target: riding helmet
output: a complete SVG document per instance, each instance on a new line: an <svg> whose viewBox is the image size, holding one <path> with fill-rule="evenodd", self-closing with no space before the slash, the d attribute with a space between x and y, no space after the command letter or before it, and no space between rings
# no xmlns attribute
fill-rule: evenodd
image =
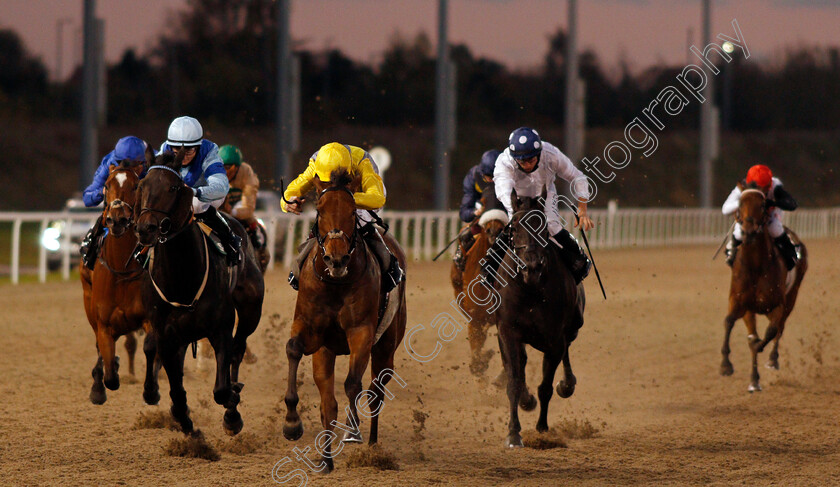
<svg viewBox="0 0 840 487"><path fill-rule="evenodd" d="M539 134L533 129L526 127L520 127L512 132L509 137L508 146L510 155L515 159L520 160L529 159L535 156L539 156L542 149L542 143Z"/></svg>
<svg viewBox="0 0 840 487"><path fill-rule="evenodd" d="M496 160L500 154L500 151L496 150L489 150L483 153L479 167L481 174L492 177L494 172Z"/></svg>
<svg viewBox="0 0 840 487"><path fill-rule="evenodd" d="M317 177L322 181L330 181L330 177L333 172L340 169L351 170L351 156L348 148L338 142L334 142L322 146L317 153L314 163Z"/></svg>
<svg viewBox="0 0 840 487"><path fill-rule="evenodd" d="M201 141L203 137L203 130L201 125L197 119L187 116L183 116L174 119L170 125L168 130L168 134L166 143L171 147L190 146L196 146L201 145Z"/></svg>
<svg viewBox="0 0 840 487"><path fill-rule="evenodd" d="M230 165L241 166L242 160L242 154L239 148L233 145L223 145L219 150L219 155L222 161L224 166Z"/></svg>
<svg viewBox="0 0 840 487"><path fill-rule="evenodd" d="M751 167L748 172L746 179L746 183L749 184L753 183L762 188L770 187L773 175L771 171L767 166L758 164Z"/></svg>

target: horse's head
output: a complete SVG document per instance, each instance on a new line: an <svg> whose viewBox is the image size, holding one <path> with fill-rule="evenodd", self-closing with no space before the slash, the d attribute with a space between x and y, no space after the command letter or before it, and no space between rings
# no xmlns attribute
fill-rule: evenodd
<svg viewBox="0 0 840 487"><path fill-rule="evenodd" d="M766 196L760 189L748 188L741 193L738 209L736 213L736 219L741 226L746 241L750 241L763 231L767 216L766 207Z"/></svg>
<svg viewBox="0 0 840 487"><path fill-rule="evenodd" d="M361 186L360 177L353 177L345 170L339 170L331 173L331 179L329 183L322 182L316 177L314 181L318 192L317 203L317 233L316 238L321 250L328 274L333 278L343 278L348 272L348 265L352 255L356 248L356 231L357 221L354 194Z"/></svg>
<svg viewBox="0 0 840 487"><path fill-rule="evenodd" d="M525 265L522 274L525 284L532 286L537 286L548 263L548 250L546 246L548 242L548 234L544 207L545 189L541 198L518 197L514 189L511 196L512 207L514 212L511 222L511 241L515 254Z"/></svg>
<svg viewBox="0 0 840 487"><path fill-rule="evenodd" d="M158 155L144 179L139 184L137 195L137 203L134 208L136 227L135 231L141 244L147 246L153 245L157 242L165 242L170 234L182 228L189 222L192 215L192 205L193 191L185 184L178 171L183 160L184 152L180 151L177 155L167 152ZM147 152L147 159L152 156Z"/></svg>
<svg viewBox="0 0 840 487"><path fill-rule="evenodd" d="M136 201L136 192L140 180L137 172L142 172L142 164L137 164L132 161L125 160L118 166L110 166L110 173L105 183L104 188L105 209L103 222L112 234L117 237L121 236L126 232L133 222L133 214Z"/></svg>

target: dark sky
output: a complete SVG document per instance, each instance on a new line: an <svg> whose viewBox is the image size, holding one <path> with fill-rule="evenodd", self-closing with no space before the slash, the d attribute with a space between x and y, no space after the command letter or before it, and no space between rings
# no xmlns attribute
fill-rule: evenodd
<svg viewBox="0 0 840 487"><path fill-rule="evenodd" d="M626 59L635 71L655 63L686 64L687 42L691 28L693 43L700 44L701 0L579 0L580 46L593 48L607 67L614 68L620 59ZM292 0L292 35L311 49L337 47L352 57L364 61L377 60L396 31L410 38L423 29L435 41L437 0ZM562 0L450 0L450 41L468 44L474 53L520 68L537 67L546 51L548 35L566 24L566 2ZM730 23L736 17L754 59L772 63L787 47L805 44L840 45L840 0L714 0L712 33L734 34ZM14 29L21 34L28 48L42 59L53 72L56 65L56 26L59 19L70 19L64 26L62 72L67 74L80 55L82 0L0 0L0 27ZM109 61L116 61L127 47L135 47L142 53L153 43L172 12L184 7L186 0L98 0L96 13L106 21L106 55Z"/></svg>

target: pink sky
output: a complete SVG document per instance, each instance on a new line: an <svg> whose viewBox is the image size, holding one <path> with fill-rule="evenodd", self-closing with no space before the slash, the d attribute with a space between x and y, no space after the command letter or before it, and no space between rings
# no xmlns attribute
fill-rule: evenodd
<svg viewBox="0 0 840 487"><path fill-rule="evenodd" d="M687 31L691 27L695 45L700 43L701 0L579 0L580 46L594 49L607 69L614 69L622 56L637 70L656 63L682 64L686 62ZM366 61L377 60L395 32L411 37L422 30L436 39L437 0L292 0L292 35L295 40L305 40L307 48L337 47L355 59ZM566 2L562 0L450 0L450 42L467 44L475 55L484 56L518 68L534 67L540 64L547 48L547 38L557 27L566 25ZM840 45L840 0L716 0L713 5L713 35L720 33L732 35L731 19L737 18L754 59L769 61L787 46L803 45ZM71 19L65 26L63 71L66 75L79 56L82 0L0 0L0 28L12 28L22 36L28 49L41 57L52 73L56 65L56 24L59 19ZM106 56L110 63L118 59L126 48L134 47L142 53L154 42L168 14L185 6L186 0L98 0L96 13L106 21Z"/></svg>

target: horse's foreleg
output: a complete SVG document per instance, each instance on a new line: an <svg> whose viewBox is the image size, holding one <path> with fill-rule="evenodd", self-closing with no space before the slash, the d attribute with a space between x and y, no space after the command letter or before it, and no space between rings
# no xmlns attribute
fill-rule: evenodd
<svg viewBox="0 0 840 487"><path fill-rule="evenodd" d="M235 388L241 389L242 385L239 382L239 369L244 357L251 352L247 347L247 339L255 330L259 323L262 312L262 301L261 296L259 300L243 304L237 308L238 322L233 341L233 352L231 360L231 380ZM252 353L253 360L248 360L247 363L254 363L255 357Z"/></svg>
<svg viewBox="0 0 840 487"><path fill-rule="evenodd" d="M720 374L726 376L732 376L734 369L729 357L731 351L730 348L730 337L734 324L743 314L743 312L738 311L733 298L730 298L729 311L724 320L724 332L725 330L723 345L721 349L722 357L722 361L720 367Z"/></svg>
<svg viewBox="0 0 840 487"><path fill-rule="evenodd" d="M369 446L378 443L378 421L383 405L385 394L385 386L391 381L391 374L383 374L380 378L380 373L387 369L394 370L394 354L397 346L393 341L385 342L390 336L382 336L382 340L374 346L371 356L371 384L368 389L374 395L373 400L369 403L369 407L372 414L369 441Z"/></svg>
<svg viewBox="0 0 840 487"><path fill-rule="evenodd" d="M125 337L124 347L126 351L128 356L129 366L129 373L131 376L135 376L134 360L137 347L137 341L134 332L129 332Z"/></svg>
<svg viewBox="0 0 840 487"><path fill-rule="evenodd" d="M161 365L161 361L157 354L156 336L152 328L147 326L143 349L146 360L146 374L144 384L143 398L146 403L150 405L157 405L160 399L158 380L158 373Z"/></svg>
<svg viewBox="0 0 840 487"><path fill-rule="evenodd" d="M110 329L100 322L97 326L97 343L104 370L104 384L108 389L113 390L119 389L120 384L118 372L119 365L118 360L115 355L115 341Z"/></svg>
<svg viewBox="0 0 840 487"><path fill-rule="evenodd" d="M304 351L304 345L299 335L295 335L287 341L286 352L288 363L288 369L287 388L284 400L287 408L287 412L283 429L284 437L289 440L294 441L301 437L303 433L303 427L297 409L297 405L299 401L297 390L297 375L298 367ZM299 326L293 326L293 329L300 328Z"/></svg>
<svg viewBox="0 0 840 487"><path fill-rule="evenodd" d="M370 359L373 342L373 333L376 322L347 329L347 339L350 350L349 369L347 377L344 384L345 392L349 402L348 425L355 426L356 432L345 432L342 442L362 442L362 436L359 428L360 423L356 405L357 399L362 391L362 377Z"/></svg>
<svg viewBox="0 0 840 487"><path fill-rule="evenodd" d="M570 343L567 343L563 357L563 365L564 377L557 386L556 390L558 395L562 398L568 398L574 393L576 384L576 378L573 373L570 362Z"/></svg>
<svg viewBox="0 0 840 487"><path fill-rule="evenodd" d="M540 411L536 429L539 432L544 432L548 430L547 416L548 406L554 391L553 383L557 367L560 361L556 354L545 353L543 356L542 373L542 381L538 388L538 395L540 403ZM558 386L558 394L559 392L559 384Z"/></svg>
<svg viewBox="0 0 840 487"><path fill-rule="evenodd" d="M748 331L748 342L751 353L751 381L747 391L752 392L761 391L761 387L759 381L760 377L758 372L757 363L757 356L759 352L758 347L760 343L756 330L756 317L754 312L746 312L743 317Z"/></svg>
<svg viewBox="0 0 840 487"><path fill-rule="evenodd" d="M524 352L524 347L512 333L506 331L507 327L499 326L499 340L501 352L505 357L505 365L508 378L507 383L507 391L510 412L509 423L509 433L504 444L509 448L518 448L523 446L520 433L521 427L518 416L518 406L520 397L524 389L524 371L521 370L522 362L520 355Z"/></svg>
<svg viewBox="0 0 840 487"><path fill-rule="evenodd" d="M161 346L160 358L167 375L170 386L170 397L172 401L172 405L170 411L172 416L178 423L185 434L189 435L193 433L193 424L189 416L189 409L187 405L187 399L186 392L183 386L183 373L184 361L186 350L186 345L176 349L173 345L164 347L165 339L158 342Z"/></svg>
<svg viewBox="0 0 840 487"><path fill-rule="evenodd" d="M470 372L476 376L482 376L487 369L489 360L492 356L492 351L488 350L482 353L482 349L486 340L489 324L473 319L468 326L468 335L471 351L471 355Z"/></svg>
<svg viewBox="0 0 840 487"><path fill-rule="evenodd" d="M323 346L313 356L313 377L320 392L320 414L322 426L328 440L324 443L317 442L316 448L322 457L322 469L325 468L327 473L331 472L334 468L333 458L339 454L344 446L340 441L335 441L339 438L334 432L334 423L337 418L337 402L335 396L334 378L335 354ZM334 451L332 447L334 444L338 447Z"/></svg>

